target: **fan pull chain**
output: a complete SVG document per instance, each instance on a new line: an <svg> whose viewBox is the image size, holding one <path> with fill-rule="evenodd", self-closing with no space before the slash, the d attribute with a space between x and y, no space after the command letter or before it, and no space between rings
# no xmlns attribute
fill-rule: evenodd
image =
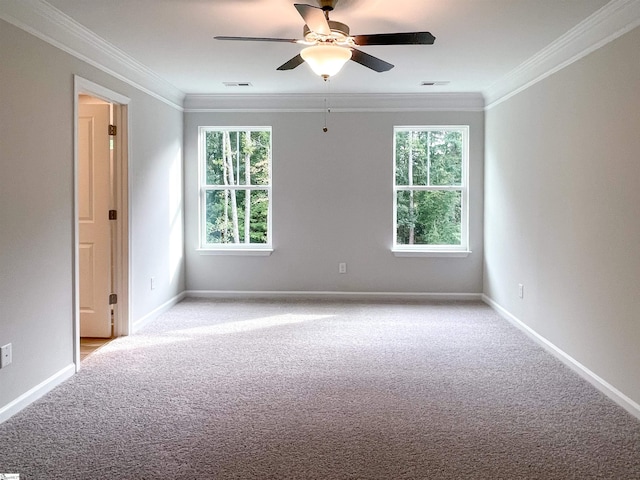
<svg viewBox="0 0 640 480"><path fill-rule="evenodd" d="M327 100L325 96L324 103L324 121L323 132L325 132L325 134L328 130L327 125Z"/></svg>
<svg viewBox="0 0 640 480"><path fill-rule="evenodd" d="M323 132L326 133L328 132L327 121L327 116L330 112L331 114L330 107L330 96L331 92L330 87L330 80L329 80L325 78L325 82L327 82L327 96L325 96L324 102L325 106L324 111L324 123Z"/></svg>

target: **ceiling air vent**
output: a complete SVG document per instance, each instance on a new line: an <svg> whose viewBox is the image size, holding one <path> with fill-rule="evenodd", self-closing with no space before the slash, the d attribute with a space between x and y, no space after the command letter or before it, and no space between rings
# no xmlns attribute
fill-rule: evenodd
<svg viewBox="0 0 640 480"><path fill-rule="evenodd" d="M250 87L253 85L249 82L223 82L223 84L227 87Z"/></svg>
<svg viewBox="0 0 640 480"><path fill-rule="evenodd" d="M447 85L451 82L447 81L424 81L419 85L424 86L440 86Z"/></svg>

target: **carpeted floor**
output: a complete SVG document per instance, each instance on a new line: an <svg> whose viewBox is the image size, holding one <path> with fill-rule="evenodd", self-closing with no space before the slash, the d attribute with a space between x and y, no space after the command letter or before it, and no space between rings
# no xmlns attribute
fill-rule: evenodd
<svg viewBox="0 0 640 480"><path fill-rule="evenodd" d="M0 426L0 472L20 473L22 479L541 479L640 479L640 423L533 343L482 303L471 302L397 303L310 301L218 301L187 299L136 335L115 340L84 361L82 372Z"/></svg>

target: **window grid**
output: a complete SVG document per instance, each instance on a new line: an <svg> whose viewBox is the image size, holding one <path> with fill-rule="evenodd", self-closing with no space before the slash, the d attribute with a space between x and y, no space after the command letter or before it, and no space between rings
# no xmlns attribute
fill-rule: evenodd
<svg viewBox="0 0 640 480"><path fill-rule="evenodd" d="M200 250L271 250L272 246L271 233L272 201L271 168L272 136L271 127L200 127L199 128L199 188ZM264 183L255 182L252 174L240 158L240 136L247 133L251 134L257 132L264 132L268 134L268 145L260 145L266 149L266 171L263 179ZM208 230L212 228L212 222L207 218L211 208L212 193L221 192L225 200L224 211L231 219L225 217L225 231L228 227L226 223L231 222L234 232L238 232L241 227L240 217L244 216L242 228L243 232L242 238L234 239L230 241L211 241ZM235 145L231 146L231 158L219 159L224 165L222 176L225 183L207 181L210 173L207 166L208 157L207 134L222 134L225 139L235 133ZM252 206L251 202L247 207L247 198L252 199L254 192L265 192L267 209L261 219L266 226L262 241L256 242L251 240L250 224L253 218L243 211L241 216L240 203L244 202L243 209L250 213ZM241 178L241 166L245 167L245 177ZM235 198L235 202L227 202L227 196ZM228 172L232 172L233 185L230 181ZM248 177L249 183L239 183L243 180L246 182Z"/></svg>
<svg viewBox="0 0 640 480"><path fill-rule="evenodd" d="M468 152L469 126L407 126L394 128L394 138L393 147L394 151L393 172L394 183L393 190L393 244L392 249L396 252L463 252L468 250ZM460 227L459 242L455 243L449 242L445 244L429 243L398 243L399 216L398 203L401 192L410 192L411 200L416 192L459 192L460 200ZM406 164L407 174L404 183L398 183L399 160L398 155L398 134L406 132L410 134L409 145L409 150L413 149L413 132L425 133L430 132L459 132L462 140L460 182L455 184L441 185L431 185L432 179L432 158L427 149L426 162L426 184L413 184L412 159L410 152Z"/></svg>

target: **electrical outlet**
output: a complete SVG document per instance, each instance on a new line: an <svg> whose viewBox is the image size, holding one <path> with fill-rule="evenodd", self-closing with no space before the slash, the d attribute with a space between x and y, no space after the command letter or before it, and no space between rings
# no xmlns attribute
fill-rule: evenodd
<svg viewBox="0 0 640 480"><path fill-rule="evenodd" d="M520 299L523 299L524 295L524 285L522 284L518 284L518 295Z"/></svg>
<svg viewBox="0 0 640 480"><path fill-rule="evenodd" d="M1 347L0 348L0 368L2 368L6 367L12 363L12 344L10 343Z"/></svg>
<svg viewBox="0 0 640 480"><path fill-rule="evenodd" d="M155 277L151 277L150 280L150 286L151 290L154 290L155 288Z"/></svg>
<svg viewBox="0 0 640 480"><path fill-rule="evenodd" d="M342 274L346 274L347 272L347 264L343 262L341 263L339 263L339 273Z"/></svg>

